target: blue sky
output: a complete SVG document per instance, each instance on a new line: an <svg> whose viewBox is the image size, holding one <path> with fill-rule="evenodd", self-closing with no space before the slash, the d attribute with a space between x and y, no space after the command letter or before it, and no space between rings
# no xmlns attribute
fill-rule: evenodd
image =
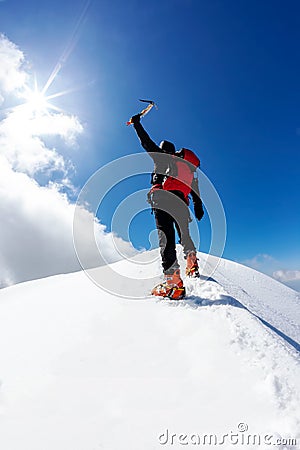
<svg viewBox="0 0 300 450"><path fill-rule="evenodd" d="M76 170L72 178L73 185L81 187L96 169L116 158L142 150L133 130L125 126L126 120L140 109L139 98L152 98L159 104L159 110L151 112L142 122L154 140L169 139L179 148L184 146L195 150L200 157L202 170L212 181L222 200L229 229L224 257L251 264L261 270L300 270L300 207L299 203L300 181L300 56L300 5L298 1L269 1L165 0L142 2L136 0L89 2L72 0L44 2L7 0L0 2L0 30L25 53L29 69L36 74L40 86L44 85L57 62L61 61L61 69L49 90L49 94L68 89L77 90L54 100L54 104L77 116L84 126L76 151L61 150L72 162ZM108 226L114 207L127 193L147 187L148 178L141 177L116 190L101 212L101 221ZM132 225L133 242L138 247L148 246L148 233L153 227L153 216L144 212ZM208 216L200 224L201 250L207 251L210 237Z"/></svg>

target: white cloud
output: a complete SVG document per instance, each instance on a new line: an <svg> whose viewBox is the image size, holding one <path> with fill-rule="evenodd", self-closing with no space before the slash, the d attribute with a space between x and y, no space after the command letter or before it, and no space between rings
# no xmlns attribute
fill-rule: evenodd
<svg viewBox="0 0 300 450"><path fill-rule="evenodd" d="M252 258L241 261L241 263L254 269L263 271L267 273L271 273L272 271L272 267L278 263L276 259L270 255L262 253L263 254L258 254L253 257Z"/></svg>
<svg viewBox="0 0 300 450"><path fill-rule="evenodd" d="M69 145L73 146L76 142L77 135L83 133L83 125L79 122L78 117L66 115L61 113L59 114L53 114L49 116L44 116L36 118L30 122L31 130L30 130L32 135L54 135L59 136Z"/></svg>
<svg viewBox="0 0 300 450"><path fill-rule="evenodd" d="M300 270L278 270L273 273L273 277L279 281L284 282L295 281L300 280Z"/></svg>
<svg viewBox="0 0 300 450"><path fill-rule="evenodd" d="M267 274L277 280L283 283L296 290L300 290L300 270L283 270L279 268L283 266L283 263L270 255L266 254L259 254L251 258L240 262L246 265L259 271Z"/></svg>
<svg viewBox="0 0 300 450"><path fill-rule="evenodd" d="M0 90L9 93L15 91L19 88L23 87L28 78L28 74L23 70L24 56L23 52L13 43L6 38L3 34L0 34L0 62L1 60L0 69ZM3 100L3 94L2 97Z"/></svg>
<svg viewBox="0 0 300 450"><path fill-rule="evenodd" d="M81 269L74 250L72 233L73 217L75 206L69 202L66 195L61 194L55 188L41 187L26 174L13 171L7 162L2 158L0 162L1 177L0 182L0 247L1 251L0 256L1 267L0 278L0 286L31 279L59 273L65 273ZM111 233L106 233L104 225L95 222L97 240L101 243L101 249L104 256L111 262L119 259L119 253L114 249ZM87 254L91 254L90 267L94 264L94 248L89 237L85 236L86 222L94 219L87 210L83 209L80 219L81 232L80 234L86 248ZM127 254L134 254L134 249L127 243L117 238L118 242Z"/></svg>
<svg viewBox="0 0 300 450"><path fill-rule="evenodd" d="M75 205L56 187L66 183L72 188L67 172L71 164L64 159L57 148L48 148L45 141L45 136L60 137L63 144L74 146L77 138L83 131L83 127L78 118L67 114L47 111L45 113L35 114L26 107L19 107L7 112L0 125L0 287L23 281L60 273L66 273L80 269L74 249L72 231ZM23 67L25 60L23 53L4 36L0 34L0 97L13 96L19 97L29 77ZM109 262L114 261L120 258L114 246L112 233L106 233L104 226L95 220L95 230L96 240L101 243L102 253ZM84 241L87 253L90 257L90 267L94 262L93 248L85 232L86 222L95 218L83 208L79 218L80 239ZM34 178L40 171L47 175L60 170L62 179L49 179L49 186L40 186ZM136 252L129 243L123 241L119 238L115 238L119 246L125 254L131 255Z"/></svg>
<svg viewBox="0 0 300 450"><path fill-rule="evenodd" d="M83 132L83 128L77 117L60 114L50 114L30 117L27 111L22 109L16 109L9 113L6 118L1 121L0 126L0 144L1 152L11 164L14 169L25 172L32 176L37 172L50 168L64 172L66 171L66 163L63 157L53 148L48 148L43 140L44 136L58 136L62 138L67 145L74 145L77 136Z"/></svg>

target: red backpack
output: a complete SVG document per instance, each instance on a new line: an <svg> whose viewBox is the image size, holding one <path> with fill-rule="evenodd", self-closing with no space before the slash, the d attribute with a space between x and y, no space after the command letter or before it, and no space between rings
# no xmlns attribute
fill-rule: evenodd
<svg viewBox="0 0 300 450"><path fill-rule="evenodd" d="M186 149L182 149L183 157L181 158L175 155L170 173L170 174L166 179L163 184L163 189L168 191L172 191L176 190L182 192L187 200L189 194L190 194L195 171L200 165L200 161L193 151Z"/></svg>

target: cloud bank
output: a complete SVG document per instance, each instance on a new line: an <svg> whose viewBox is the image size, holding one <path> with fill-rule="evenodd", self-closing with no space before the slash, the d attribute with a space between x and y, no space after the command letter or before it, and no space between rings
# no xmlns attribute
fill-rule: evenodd
<svg viewBox="0 0 300 450"><path fill-rule="evenodd" d="M15 108L1 111L0 134L0 288L14 283L61 273L66 273L80 269L73 245L72 226L75 206L61 189L66 184L70 186L70 170L72 163L64 158L58 148L49 148L46 144L47 135L59 138L62 146L74 146L78 137L84 130L79 118L68 114L50 111L37 113L21 105ZM4 35L0 35L0 100L2 104L12 98L19 99L31 78L25 67L26 62L23 52ZM130 244L105 231L105 226L92 217L88 210L82 209L80 226L82 226L82 239L86 241L87 254L90 247L85 231L86 220L93 220L95 224L95 236L107 261L111 262L120 258L115 243L125 254L132 255L135 251ZM37 180L40 173L49 180L47 186L41 186ZM93 257L91 252L91 268L93 265Z"/></svg>
<svg viewBox="0 0 300 450"><path fill-rule="evenodd" d="M3 34L0 34L0 58L1 62L0 69L0 92L3 92L5 94L9 94L16 91L18 88L22 88L28 79L28 75L22 66L25 60L23 52L13 43L6 38ZM1 96L3 102L4 98L5 97Z"/></svg>
<svg viewBox="0 0 300 450"><path fill-rule="evenodd" d="M300 270L278 270L273 273L273 277L279 281L283 282L296 281L300 280Z"/></svg>
<svg viewBox="0 0 300 450"><path fill-rule="evenodd" d="M258 254L251 258L240 262L254 269L267 274L277 280L298 291L300 291L300 270L291 270L281 269L284 264L276 259L272 256L267 254Z"/></svg>

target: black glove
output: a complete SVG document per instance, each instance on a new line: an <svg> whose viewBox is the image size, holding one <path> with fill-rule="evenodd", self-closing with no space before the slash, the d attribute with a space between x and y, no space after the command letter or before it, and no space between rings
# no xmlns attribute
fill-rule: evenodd
<svg viewBox="0 0 300 450"><path fill-rule="evenodd" d="M199 221L203 218L204 214L203 206L202 204L202 200L198 197L197 197L193 199L194 207L194 211L196 219Z"/></svg>
<svg viewBox="0 0 300 450"><path fill-rule="evenodd" d="M138 114L134 115L131 119L131 121L133 124L140 123L140 114Z"/></svg>

